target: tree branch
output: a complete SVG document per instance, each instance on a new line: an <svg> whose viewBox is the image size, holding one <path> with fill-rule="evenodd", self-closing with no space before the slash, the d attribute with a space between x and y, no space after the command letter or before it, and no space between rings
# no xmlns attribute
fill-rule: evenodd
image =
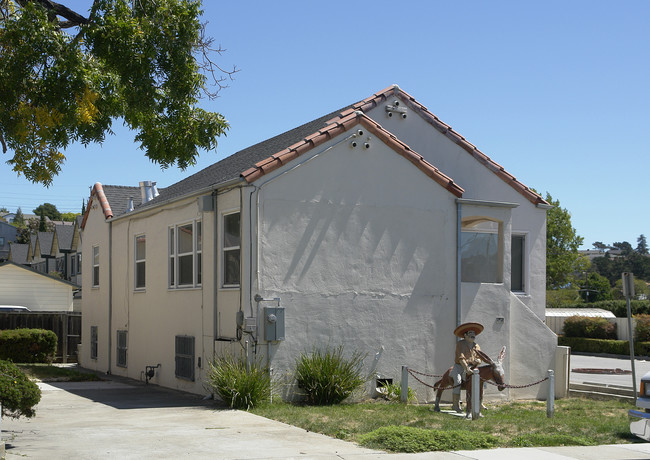
<svg viewBox="0 0 650 460"><path fill-rule="evenodd" d="M89 23L89 19L61 4L48 0L15 0L22 7L29 3L34 3L39 4L45 8L50 14L50 20L59 22L59 26L63 28L67 28ZM69 21L59 21L55 16L61 16Z"/></svg>

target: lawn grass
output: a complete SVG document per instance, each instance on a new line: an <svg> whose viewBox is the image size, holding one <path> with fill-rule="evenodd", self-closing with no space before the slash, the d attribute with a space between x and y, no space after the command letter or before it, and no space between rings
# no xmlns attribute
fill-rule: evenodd
<svg viewBox="0 0 650 460"><path fill-rule="evenodd" d="M630 434L627 413L633 407L632 403L615 400L601 401L578 398L567 398L556 401L554 418L547 418L545 401L532 401L489 404L483 418L474 421L444 413L432 412L432 405L409 405L376 401L328 406L313 406L295 405L282 402L269 404L253 409L253 413L337 438L358 443L375 449L399 452L413 452L435 450L458 450L465 440L483 439L486 447L529 447L571 445L594 445L637 442L638 438ZM454 432L453 442L444 441L445 432ZM384 427L401 427L387 430Z"/></svg>
<svg viewBox="0 0 650 460"><path fill-rule="evenodd" d="M44 381L44 382L53 381L96 381L101 380L95 373L83 372L71 367L63 367L45 364L16 364L30 379Z"/></svg>

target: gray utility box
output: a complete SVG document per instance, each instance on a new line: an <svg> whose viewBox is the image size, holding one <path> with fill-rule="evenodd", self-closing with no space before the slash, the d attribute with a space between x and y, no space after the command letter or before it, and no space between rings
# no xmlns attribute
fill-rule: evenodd
<svg viewBox="0 0 650 460"><path fill-rule="evenodd" d="M266 341L276 341L285 340L285 307L264 307L264 336Z"/></svg>

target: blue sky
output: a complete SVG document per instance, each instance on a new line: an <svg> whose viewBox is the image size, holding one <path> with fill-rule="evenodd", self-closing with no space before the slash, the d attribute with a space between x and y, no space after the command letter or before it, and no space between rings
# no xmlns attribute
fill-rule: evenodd
<svg viewBox="0 0 650 460"><path fill-rule="evenodd" d="M204 100L201 107L222 113L232 125L227 136L221 139L216 152L203 152L196 166L183 172L175 168L163 171L149 161L133 142L134 134L115 123L115 133L101 146L74 146L65 151L68 160L50 188L32 185L0 161L0 206L29 212L43 202L53 203L62 211L79 211L93 184L136 185L142 180L154 180L163 188L239 150L365 97L396 83L525 184L553 196L571 212L573 224L589 248L594 241L635 243L640 233L650 237L650 214L645 207L649 194L646 181L650 141L650 1L603 2L605 1L484 2L480 1L446 2L439 1L273 2L204 2L204 20L208 20L208 33L228 51L217 61L224 67L238 66L240 71L215 101ZM60 1L77 11L87 11L89 0Z"/></svg>

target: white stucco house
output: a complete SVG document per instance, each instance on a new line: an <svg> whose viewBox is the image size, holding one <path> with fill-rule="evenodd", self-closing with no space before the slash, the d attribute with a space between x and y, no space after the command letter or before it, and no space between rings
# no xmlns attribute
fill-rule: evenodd
<svg viewBox="0 0 650 460"><path fill-rule="evenodd" d="M141 379L148 366L157 366L151 383L198 393L207 393L203 386L209 358L220 353L242 354L269 364L276 378L287 376L300 353L329 345L367 353L366 365L371 375L399 382L401 366L439 375L452 365L455 341L452 331L461 322L478 321L486 327L476 341L493 358L504 344L508 348L505 365L508 383L519 385L542 379L554 365L557 336L545 326L545 252L547 203L396 85L360 101L241 151L157 193L144 182L142 188L94 185L83 223L83 341L79 359L85 367ZM488 396L503 398L543 397L541 386L498 392L488 388ZM414 382L419 400L433 400L433 391Z"/></svg>

